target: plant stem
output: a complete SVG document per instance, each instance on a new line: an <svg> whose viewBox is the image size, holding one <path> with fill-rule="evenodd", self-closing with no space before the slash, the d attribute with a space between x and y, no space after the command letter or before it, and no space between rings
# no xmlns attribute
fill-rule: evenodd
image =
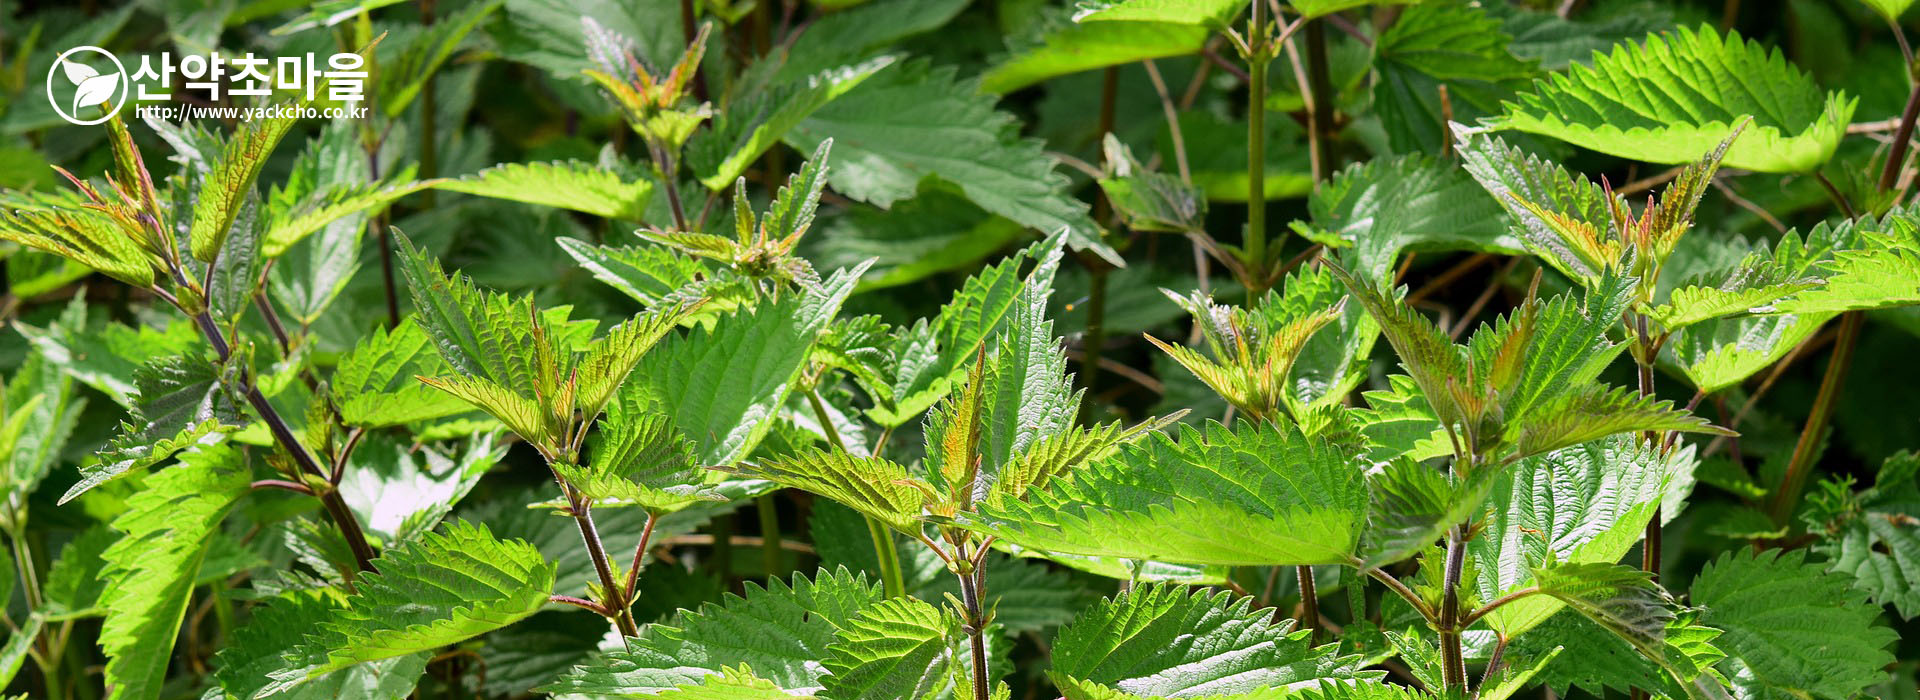
<svg viewBox="0 0 1920 700"><path fill-rule="evenodd" d="M900 564L896 545L889 530L875 519L867 516L866 521L878 558L885 595L889 598L898 598L906 595L903 572Z"/></svg>
<svg viewBox="0 0 1920 700"><path fill-rule="evenodd" d="M769 493L755 498L757 512L762 534L762 545L763 567L767 577L772 578L778 575L782 558L781 545L781 534L778 518L777 505L773 499L773 494Z"/></svg>
<svg viewBox="0 0 1920 700"><path fill-rule="evenodd" d="M1265 0L1251 0L1248 62L1249 66L1248 131L1247 142L1248 210L1245 237L1246 267L1254 272L1249 276L1254 283L1247 290L1247 304L1251 306L1257 303L1264 286L1267 245L1265 230L1265 124L1268 68L1272 57L1269 23Z"/></svg>
<svg viewBox="0 0 1920 700"><path fill-rule="evenodd" d="M431 179L437 176L437 97L435 93L437 72L426 75L420 91L420 107L421 121L419 177L423 180ZM421 24L429 28L436 23L435 6L437 0L420 0ZM424 209L432 209L435 205L435 192L432 187L421 191L420 203Z"/></svg>
<svg viewBox="0 0 1920 700"><path fill-rule="evenodd" d="M1905 160L1906 153L1909 149L1915 127L1916 119L1920 117L1920 80L1916 80L1915 85L1906 104L1882 173L1877 186L1883 191L1890 191L1894 189Z"/></svg>
<svg viewBox="0 0 1920 700"><path fill-rule="evenodd" d="M246 397L249 403L260 416L277 442L290 454L303 471L322 479L328 478L329 470L322 468L305 446L299 441L283 418L252 382L248 382ZM353 553L358 571L374 571L373 560L375 555L355 515L336 489L328 488L319 498ZM218 347L226 347L223 340Z"/></svg>
<svg viewBox="0 0 1920 700"><path fill-rule="evenodd" d="M1313 576L1312 566L1300 565L1295 567L1299 585L1302 611L1300 621L1302 627L1308 631L1308 640L1311 645L1318 635L1320 626L1317 590Z"/></svg>
<svg viewBox="0 0 1920 700"><path fill-rule="evenodd" d="M1309 137L1310 161L1315 182L1321 182L1330 177L1334 165L1329 142L1333 132L1333 110L1329 64L1324 26L1326 19L1307 20L1305 31L1307 73L1312 102L1309 117Z"/></svg>
<svg viewBox="0 0 1920 700"><path fill-rule="evenodd" d="M671 154L667 153L665 149L649 142L649 150L661 177L661 183L669 203L676 230L683 231L691 230L677 186L677 166Z"/></svg>
<svg viewBox="0 0 1920 700"><path fill-rule="evenodd" d="M966 630L970 638L973 675L973 700L989 700L989 680L984 635L984 625L980 595L984 569L978 568L958 575L961 588L963 604L966 608ZM964 545L959 551L960 559L966 560Z"/></svg>
<svg viewBox="0 0 1920 700"><path fill-rule="evenodd" d="M638 630L629 608L621 604L622 594L619 584L615 579L610 566L608 557L591 516L591 505L576 495L570 494L570 508L597 574L603 586L602 607L607 609L623 636L630 638L638 635Z"/></svg>
<svg viewBox="0 0 1920 700"><path fill-rule="evenodd" d="M1799 501L1807 477L1849 371L1854 347L1864 322L1864 316L1858 310L1842 314L1834 349L1810 413L1797 441L1781 483L1768 510L1775 525L1787 523Z"/></svg>
<svg viewBox="0 0 1920 700"><path fill-rule="evenodd" d="M1652 516L1645 528L1644 535L1642 569L1652 574L1654 582L1659 582L1662 557L1663 534L1662 527L1663 516L1661 503L1655 502ZM1636 315L1636 341L1640 346L1640 351L1636 356L1639 395L1651 398L1655 393L1653 368L1654 354L1658 350L1649 342L1645 317ZM1649 430L1643 437L1650 445L1658 445L1656 432Z"/></svg>
<svg viewBox="0 0 1920 700"><path fill-rule="evenodd" d="M630 608L633 601L637 599L636 595L638 579L658 518L654 513L648 512L646 522L635 550L631 564L628 571L623 589L623 602Z"/></svg>
<svg viewBox="0 0 1920 700"><path fill-rule="evenodd" d="M1460 525L1449 532L1447 553L1443 583L1443 600L1440 615L1439 632L1442 660L1443 685L1449 691L1465 692L1467 684L1461 635L1462 631L1460 603L1458 593L1464 560L1464 551L1466 538L1465 525Z"/></svg>
<svg viewBox="0 0 1920 700"><path fill-rule="evenodd" d="M36 569L29 544L25 540L24 533L16 530L9 530L7 534L11 542L17 572L21 580L21 588L31 610L41 610L44 606Z"/></svg>

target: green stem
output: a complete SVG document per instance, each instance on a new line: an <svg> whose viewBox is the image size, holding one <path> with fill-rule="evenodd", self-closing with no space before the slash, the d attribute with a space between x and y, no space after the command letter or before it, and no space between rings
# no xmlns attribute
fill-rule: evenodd
<svg viewBox="0 0 1920 700"><path fill-rule="evenodd" d="M1326 38L1324 28L1325 18L1306 21L1304 28L1306 47L1307 79L1312 102L1309 117L1309 135L1310 161L1316 183L1326 180L1331 174L1334 164L1332 158L1330 141L1333 134L1333 99Z"/></svg>
<svg viewBox="0 0 1920 700"><path fill-rule="evenodd" d="M421 121L419 177L422 181L437 177L437 119L436 72L426 76L421 89ZM430 28L435 22L435 0L420 0L421 23ZM421 192L421 206L427 210L435 207L435 189L427 188Z"/></svg>
<svg viewBox="0 0 1920 700"><path fill-rule="evenodd" d="M1638 394L1651 399L1655 394L1655 381L1653 364L1659 350L1649 338L1646 316L1636 314L1635 336L1638 347L1635 355L1638 379ZM1645 527L1644 535L1642 569L1651 573L1655 582L1659 581L1662 558L1663 538L1662 523L1663 519L1662 506L1656 501L1652 517ZM1651 447L1659 444L1660 436L1654 431L1648 431L1642 436Z"/></svg>
<svg viewBox="0 0 1920 700"><path fill-rule="evenodd" d="M1884 191L1893 190L1906 157L1915 128L1916 119L1920 117L1920 80L1916 80L1915 85L1906 104L1882 173L1878 183L1879 188Z"/></svg>
<svg viewBox="0 0 1920 700"><path fill-rule="evenodd" d="M1320 624L1318 596L1311 565L1301 565L1295 567L1300 591L1302 612L1300 622L1302 628L1308 631L1308 639L1310 643L1314 642L1319 633Z"/></svg>
<svg viewBox="0 0 1920 700"><path fill-rule="evenodd" d="M890 531L878 521L870 517L865 518L878 557L885 595L890 598L904 597L906 593L903 574L897 552L897 546Z"/></svg>
<svg viewBox="0 0 1920 700"><path fill-rule="evenodd" d="M1864 315L1857 310L1842 314L1833 352L1808 418L1799 436L1784 475L1770 506L1770 514L1775 525L1786 524L1800 500L1800 495L1834 409L1850 368L1852 354L1864 322Z"/></svg>
<svg viewBox="0 0 1920 700"><path fill-rule="evenodd" d="M982 612L981 587L984 577L984 569L967 569L958 574L966 616L965 629L970 639L973 676L973 700L990 700L990 683L984 639L985 625ZM963 563L968 559L963 545L957 552Z"/></svg>
<svg viewBox="0 0 1920 700"><path fill-rule="evenodd" d="M638 630L630 608L621 603L622 597L621 587L615 579L603 544L591 515L591 504L571 493L569 506L590 558L603 587L601 606L613 613L613 620L624 637L629 638L638 636Z"/></svg>
<svg viewBox="0 0 1920 700"><path fill-rule="evenodd" d="M1256 304L1264 286L1267 251L1265 224L1265 125L1268 69L1272 54L1265 0L1251 0L1248 66L1249 81L1247 150L1248 204L1247 226L1245 234L1246 267L1252 271L1247 296L1249 306Z"/></svg>
<svg viewBox="0 0 1920 700"><path fill-rule="evenodd" d="M1440 615L1439 634L1441 647L1443 684L1448 691L1466 692L1466 675L1462 642L1461 606L1458 593L1463 567L1466 536L1465 525L1453 529L1449 534L1443 586L1444 593Z"/></svg>
<svg viewBox="0 0 1920 700"><path fill-rule="evenodd" d="M765 494L756 498L756 507L762 535L762 546L763 566L766 576L771 578L780 574L782 536L779 524L777 505L773 499L773 494Z"/></svg>

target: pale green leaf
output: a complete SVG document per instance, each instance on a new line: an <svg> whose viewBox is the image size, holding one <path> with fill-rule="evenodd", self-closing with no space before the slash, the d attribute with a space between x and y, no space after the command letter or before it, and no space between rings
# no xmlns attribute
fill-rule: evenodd
<svg viewBox="0 0 1920 700"><path fill-rule="evenodd" d="M1842 93L1823 94L1808 75L1787 63L1782 54L1731 32L1724 36L1709 26L1617 45L1612 52L1539 81L1531 92L1520 95L1495 122L1498 127L1540 134L1613 155L1656 163L1688 163L1718 146L1744 117L1754 120L1726 153L1726 166L1765 172L1805 172L1817 168L1833 155L1858 102Z"/></svg>
<svg viewBox="0 0 1920 700"><path fill-rule="evenodd" d="M1375 679L1381 673L1360 670L1357 657L1338 657L1336 645L1312 646L1306 630L1296 630L1293 620L1276 620L1272 610L1253 610L1251 599L1224 592L1210 593L1173 585L1143 585L1095 604L1062 629L1054 643L1052 676L1105 685L1135 695L1161 697L1200 697L1251 692L1273 687L1304 687L1339 679Z"/></svg>
<svg viewBox="0 0 1920 700"><path fill-rule="evenodd" d="M1367 492L1361 463L1324 440L1302 435L1296 428L1244 423L1234 431L1212 423L1203 431L1184 427L1178 440L1157 434L1053 482L1049 489L1033 492L1027 501L989 502L970 526L1022 546L1065 553L1190 563L1257 566L1349 563L1366 520Z"/></svg>
<svg viewBox="0 0 1920 700"><path fill-rule="evenodd" d="M356 592L314 629L304 641L286 654L286 667L270 674L278 687L289 688L311 681L326 673L360 664L433 650L511 624L538 611L547 601L556 570L532 545L520 540L498 541L485 527L457 520L440 532L430 533L386 551L373 563L379 572L363 574L356 582Z"/></svg>
<svg viewBox="0 0 1920 700"><path fill-rule="evenodd" d="M1490 499L1491 514L1482 522L1481 534L1468 541L1468 552L1480 576L1471 583L1482 600L1490 600L1533 584L1533 570L1551 560L1568 564L1615 563L1637 543L1674 482L1686 479L1696 461L1690 447L1665 456L1634 436L1622 435L1520 460L1509 469L1510 479L1496 484ZM1492 628L1512 637L1537 625L1563 607L1559 600L1536 595L1504 605L1484 618Z"/></svg>
<svg viewBox="0 0 1920 700"><path fill-rule="evenodd" d="M113 527L124 535L100 556L107 563L101 575L109 581L99 600L107 614L100 631L100 644L108 659L104 675L114 698L161 698L168 664L202 562L221 521L237 500L249 490L250 475L240 453L226 444L204 445L183 455L183 465L162 471L147 479L146 488L129 499L127 510L113 521Z"/></svg>
<svg viewBox="0 0 1920 700"><path fill-rule="evenodd" d="M651 181L644 178L627 180L616 170L578 161L513 163L496 166L463 178L437 181L432 185L436 189L573 210L611 219L639 221L643 218L653 189Z"/></svg>
<svg viewBox="0 0 1920 700"><path fill-rule="evenodd" d="M817 690L825 680L830 648L861 612L883 600L879 585L841 569L836 573L821 572L812 580L796 574L791 583L775 577L764 587L748 582L744 597L728 594L723 602L702 605L699 610L683 610L668 622L645 626L626 649L600 654L539 690L548 693L626 696L652 695L682 686L699 684L710 675L741 666L789 691Z"/></svg>
<svg viewBox="0 0 1920 700"><path fill-rule="evenodd" d="M410 317L390 331L382 327L365 336L341 359L329 384L341 418L347 425L374 428L406 424L436 419L467 412L472 409L465 401L421 383L416 377L435 377L451 373L452 369L433 347L428 336Z"/></svg>

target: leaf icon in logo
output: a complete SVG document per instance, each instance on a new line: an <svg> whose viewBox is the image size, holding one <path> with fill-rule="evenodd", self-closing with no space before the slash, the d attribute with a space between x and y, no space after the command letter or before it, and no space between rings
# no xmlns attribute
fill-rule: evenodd
<svg viewBox="0 0 1920 700"><path fill-rule="evenodd" d="M104 104L113 97L118 87L119 74L115 73L111 75L95 75L79 81L74 100L74 109L76 113L80 108L84 107Z"/></svg>
<svg viewBox="0 0 1920 700"><path fill-rule="evenodd" d="M98 72L89 66L74 61L62 59L60 63L65 75L69 81L80 86L84 81L99 76Z"/></svg>

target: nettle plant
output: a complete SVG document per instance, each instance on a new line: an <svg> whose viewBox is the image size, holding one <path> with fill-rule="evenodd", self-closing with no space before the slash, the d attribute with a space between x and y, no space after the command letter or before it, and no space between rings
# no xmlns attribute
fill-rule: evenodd
<svg viewBox="0 0 1920 700"><path fill-rule="evenodd" d="M969 6L959 0L624 3L426 0L320 4L163 2L23 14L0 23L0 152L9 332L0 347L0 525L13 556L0 560L0 690L48 698L517 697L1323 700L1546 697L1835 698L1912 693L1920 667L1901 637L1920 605L1920 406L1910 395L1920 260L1911 148L1920 99L1903 0L1787 3L1793 27L1737 4L1133 0ZM96 127L64 127L35 103L44 45L181 51L356 52L369 64L367 115L349 120L135 121L125 108ZM338 107L323 85L259 105Z"/></svg>

